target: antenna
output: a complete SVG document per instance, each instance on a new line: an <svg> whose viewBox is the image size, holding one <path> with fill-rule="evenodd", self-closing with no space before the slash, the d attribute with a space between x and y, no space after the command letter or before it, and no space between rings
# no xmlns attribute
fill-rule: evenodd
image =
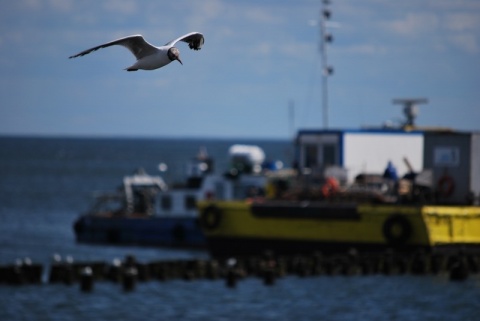
<svg viewBox="0 0 480 321"><path fill-rule="evenodd" d="M295 118L294 120L295 114L295 103L293 99L292 99L290 100L289 101L288 110L290 123L289 125L290 133L289 133L292 137L294 136L295 124Z"/></svg>
<svg viewBox="0 0 480 321"><path fill-rule="evenodd" d="M328 129L328 85L327 81L328 77L333 74L333 67L329 66L327 62L327 58L326 43L333 42L333 36L326 31L326 20L329 20L331 17L331 11L326 7L330 4L330 0L322 0L322 8L320 14L321 17L320 22L320 49L322 65L322 98L323 120L323 125L324 129Z"/></svg>
<svg viewBox="0 0 480 321"><path fill-rule="evenodd" d="M417 104L425 104L429 102L426 98L406 98L404 99L393 99L393 104L400 104L404 106L403 110L406 117L407 118L405 123L404 126L415 126L414 121L417 116L419 112L418 109Z"/></svg>

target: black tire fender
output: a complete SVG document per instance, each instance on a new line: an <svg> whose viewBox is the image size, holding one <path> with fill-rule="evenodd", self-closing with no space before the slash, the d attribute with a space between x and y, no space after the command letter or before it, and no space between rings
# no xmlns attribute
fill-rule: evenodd
<svg viewBox="0 0 480 321"><path fill-rule="evenodd" d="M200 218L200 223L203 228L207 230L212 230L218 227L220 223L222 218L222 214L220 210L217 206L210 205L205 208L202 212Z"/></svg>
<svg viewBox="0 0 480 321"><path fill-rule="evenodd" d="M388 244L395 246L400 246L405 244L411 237L413 232L413 228L410 222L405 215L397 214L393 214L384 222L382 230L384 237Z"/></svg>

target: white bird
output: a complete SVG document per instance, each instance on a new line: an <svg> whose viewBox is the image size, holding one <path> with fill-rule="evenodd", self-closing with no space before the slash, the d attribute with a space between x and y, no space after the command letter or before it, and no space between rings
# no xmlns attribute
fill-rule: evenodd
<svg viewBox="0 0 480 321"><path fill-rule="evenodd" d="M204 42L204 37L201 33L195 32L191 32L169 42L163 46L157 47L152 45L145 40L142 35L134 35L118 39L89 49L83 51L75 55L68 57L70 58L74 58L88 54L99 49L115 45L121 45L130 50L137 60L132 66L125 68L128 71L136 71L139 69L148 70L152 70L160 68L177 59L183 66L180 56L180 51L174 46L177 42L182 41L188 43L190 49L196 50L200 50Z"/></svg>

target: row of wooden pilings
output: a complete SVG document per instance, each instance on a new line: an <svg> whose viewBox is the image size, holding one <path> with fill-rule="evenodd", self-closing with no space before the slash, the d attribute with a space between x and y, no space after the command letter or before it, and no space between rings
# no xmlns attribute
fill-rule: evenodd
<svg viewBox="0 0 480 321"><path fill-rule="evenodd" d="M436 275L443 274L453 281L465 281L469 276L480 272L480 255L458 253L453 255L429 254L422 252L407 255L390 252L379 254L360 254L354 250L343 255L325 256L318 252L311 255L282 256L277 257L270 253L258 257L217 259L194 259L164 260L147 263L138 262L133 255L126 256L123 260L115 259L109 264L102 262L76 262L70 257L61 260L57 255L50 265L48 271L40 264L35 264L29 259L18 260L13 264L0 267L0 284L9 285L44 284L64 284L68 285L79 284L81 291L92 292L95 282L108 281L121 284L124 291L133 291L138 283L155 280L162 281L181 279L188 281L199 279L223 279L227 287L234 288L239 281L247 277L256 277L262 279L265 285L274 285L277 279L289 275L296 275L300 277L344 275L344 276L381 274L386 275Z"/></svg>

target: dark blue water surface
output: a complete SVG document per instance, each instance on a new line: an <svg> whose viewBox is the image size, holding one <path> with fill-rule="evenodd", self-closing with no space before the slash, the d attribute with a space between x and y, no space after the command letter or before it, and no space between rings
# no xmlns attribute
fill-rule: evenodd
<svg viewBox="0 0 480 321"><path fill-rule="evenodd" d="M260 279L250 278L240 281L235 289L226 288L224 280L198 280L194 281L172 280L164 282L154 281L139 283L134 291L125 294L119 285L106 282L97 282L92 293L82 293L77 283L71 286L51 284L16 286L0 285L0 320L480 320L480 278L476 275L463 282L449 282L447 275L429 276L323 276L304 278L289 276L280 279L272 286L265 286ZM183 179L186 162L204 145L216 162L217 172L222 173L228 166L227 148L234 143L253 143L262 147L269 159L291 163L292 143L285 141L258 141L183 139L107 139L0 137L0 265L11 264L15 259L27 257L47 267L53 254L68 255L79 261L99 260L107 262L133 253L140 262L177 258L207 258L206 252L169 249L80 245L75 242L71 224L79 214L89 208L93 191L110 190L119 185L123 176L142 166L151 174L158 173L158 164L164 161L170 168L163 175L169 184Z"/></svg>

